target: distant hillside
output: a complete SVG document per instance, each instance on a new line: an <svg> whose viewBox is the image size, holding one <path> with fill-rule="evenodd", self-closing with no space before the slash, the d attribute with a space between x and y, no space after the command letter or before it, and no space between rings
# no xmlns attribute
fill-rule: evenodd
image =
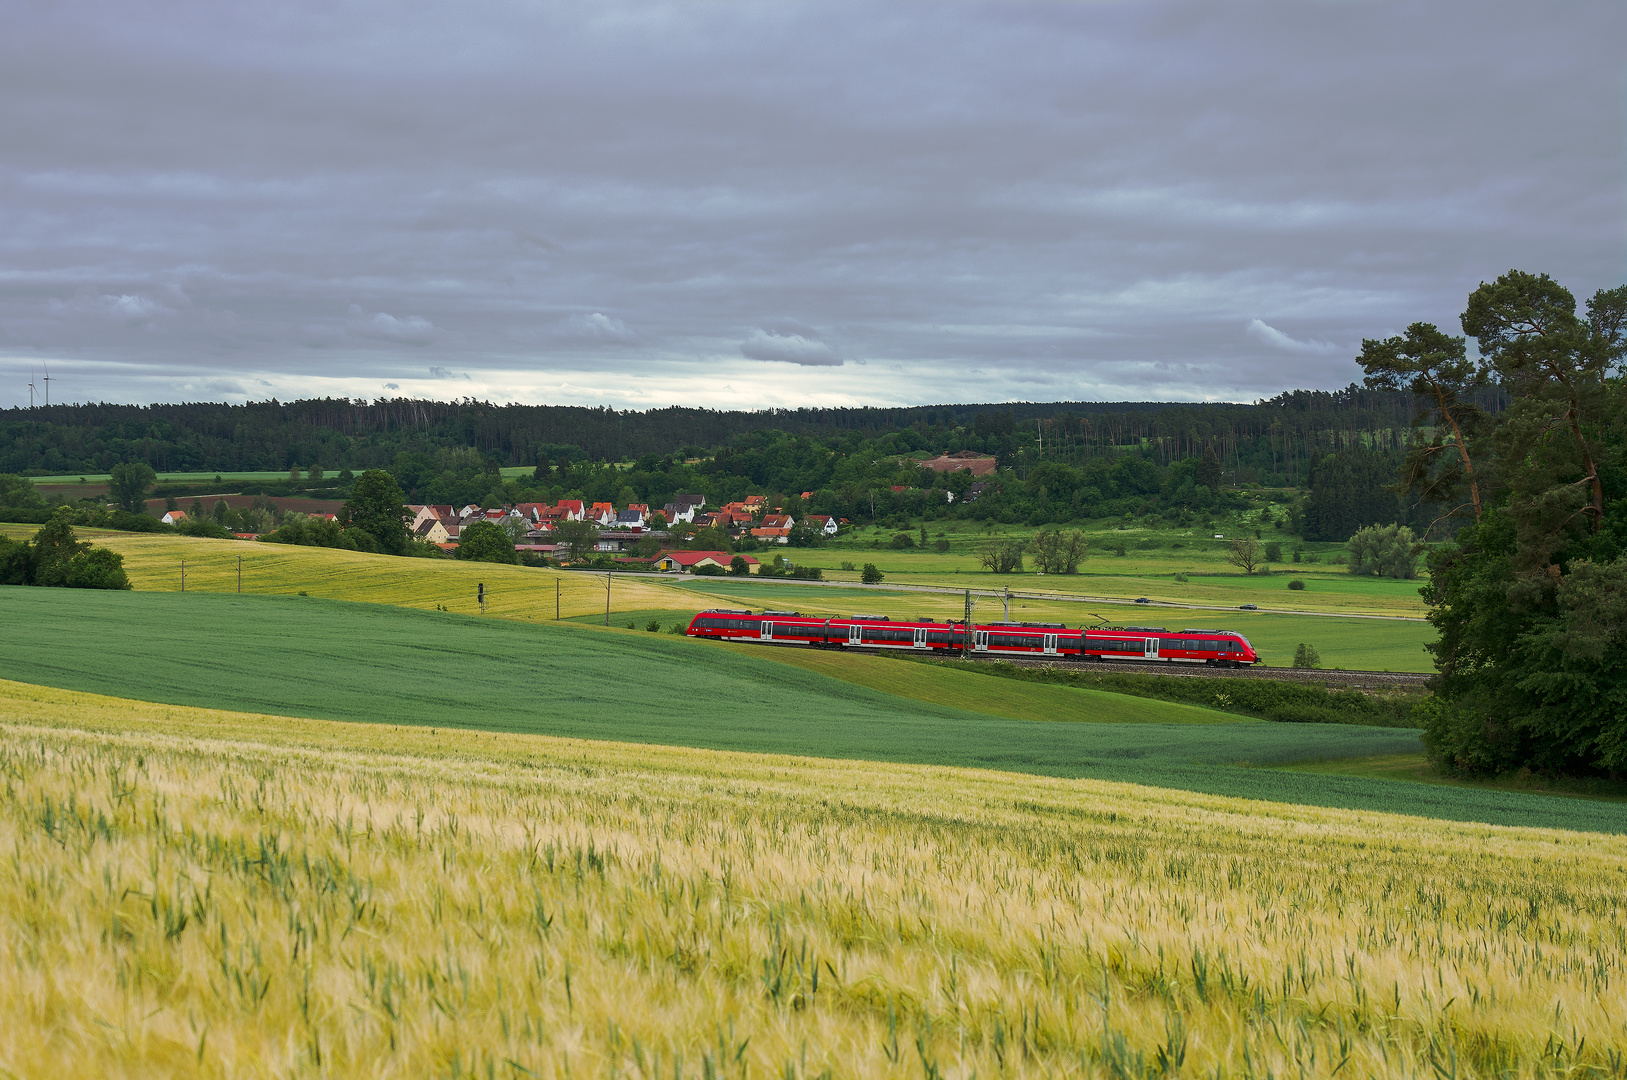
<svg viewBox="0 0 1627 1080"><path fill-rule="evenodd" d="M160 472L283 470L295 465L361 468L389 465L397 455L469 446L503 466L533 465L541 453L556 461L631 460L647 455L704 454L745 433L768 430L827 439L913 431L922 448L940 449L958 432L958 442L995 440L1017 432L1084 452L1156 444L1164 461L1193 455L1218 442L1235 447L1272 439L1284 461L1268 472L1300 472L1298 463L1349 443L1355 434L1404 430L1411 415L1406 395L1369 392L1353 386L1339 392L1293 391L1254 405L1139 402L1070 402L930 405L920 407L730 411L675 407L642 412L566 406L499 405L478 401L312 399L292 402L62 405L0 411L0 472L46 475L105 471L120 461L145 461Z"/></svg>

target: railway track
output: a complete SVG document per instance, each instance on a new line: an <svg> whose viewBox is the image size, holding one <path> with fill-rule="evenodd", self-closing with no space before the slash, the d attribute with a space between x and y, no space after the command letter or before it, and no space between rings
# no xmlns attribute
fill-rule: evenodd
<svg viewBox="0 0 1627 1080"><path fill-rule="evenodd" d="M1409 673L1254 667L1231 669L1189 664L1146 662L1099 662L999 656L974 656L976 660L984 662L1004 662L1026 667L1052 667L1081 672L1123 673L1191 678L1256 678L1315 683L1333 688L1347 688L1363 690L1392 690L1423 687L1431 676L1423 673Z"/></svg>

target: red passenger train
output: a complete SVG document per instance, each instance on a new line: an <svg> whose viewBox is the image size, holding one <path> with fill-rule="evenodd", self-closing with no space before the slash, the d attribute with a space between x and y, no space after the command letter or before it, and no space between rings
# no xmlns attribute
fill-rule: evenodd
<svg viewBox="0 0 1627 1080"><path fill-rule="evenodd" d="M976 655L1047 656L1076 660L1123 660L1192 663L1239 668L1264 661L1245 638L1237 632L1190 629L1172 632L1161 627L1128 626L1069 629L1061 623L1010 623L971 624L971 651ZM880 616L821 617L771 609L754 615L750 610L714 609L697 613L687 630L689 636L721 640L830 648L895 649L944 654L963 652L966 645L966 624L926 620L896 621Z"/></svg>

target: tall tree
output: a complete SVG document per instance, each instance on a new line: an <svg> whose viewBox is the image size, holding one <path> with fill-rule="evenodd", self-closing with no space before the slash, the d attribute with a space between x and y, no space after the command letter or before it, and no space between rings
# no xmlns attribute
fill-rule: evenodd
<svg viewBox="0 0 1627 1080"><path fill-rule="evenodd" d="M1366 375L1365 385L1373 390L1410 390L1419 408L1413 424L1430 429L1430 437L1411 448L1402 469L1401 490L1432 504L1456 504L1465 488L1475 521L1482 517L1482 500L1470 446L1471 437L1479 432L1486 414L1468 396L1485 381L1481 369L1466 357L1465 338L1446 335L1431 323L1415 322L1403 334L1381 340L1363 339L1359 361Z"/></svg>
<svg viewBox="0 0 1627 1080"><path fill-rule="evenodd" d="M379 551L388 554L398 554L405 550L408 538L406 523L405 497L399 485L388 472L374 469L365 471L355 482L344 508L351 522L368 533L376 543Z"/></svg>
<svg viewBox="0 0 1627 1080"><path fill-rule="evenodd" d="M1535 491L1526 483L1522 495L1541 504L1541 512L1558 530L1574 516L1586 514L1595 533L1604 525L1605 495L1599 462L1607 403L1606 381L1610 368L1622 358L1624 313L1627 309L1627 287L1597 294L1589 305L1590 319L1578 318L1573 294L1545 274L1536 275L1514 270L1473 291L1461 320L1466 333L1476 338L1481 352L1521 406L1508 429L1516 446L1541 459L1535 477L1547 490ZM1574 510L1554 521L1553 514L1567 501L1561 487L1571 487L1583 493ZM1572 469L1580 474L1565 485L1563 474Z"/></svg>
<svg viewBox="0 0 1627 1080"><path fill-rule="evenodd" d="M1495 419L1477 468L1488 483L1483 519L1430 555L1429 617L1441 635L1433 650L1437 669L1436 711L1424 734L1431 757L1449 771L1490 775L1521 768L1556 773L1617 776L1627 771L1627 522L1627 382L1620 375L1627 321L1627 288L1599 292L1590 300L1586 319L1577 316L1573 295L1547 276L1512 271L1472 293L1462 322L1512 401Z"/></svg>
<svg viewBox="0 0 1627 1080"><path fill-rule="evenodd" d="M128 462L113 466L110 473L109 492L119 508L131 513L142 513L145 508L145 495L156 479L155 471L144 462Z"/></svg>

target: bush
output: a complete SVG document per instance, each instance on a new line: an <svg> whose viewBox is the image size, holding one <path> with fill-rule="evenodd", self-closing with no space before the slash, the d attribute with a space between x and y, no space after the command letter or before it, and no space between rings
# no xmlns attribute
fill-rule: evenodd
<svg viewBox="0 0 1627 1080"><path fill-rule="evenodd" d="M1296 669L1314 669L1320 667L1321 660L1318 652L1313 645L1299 642L1291 666Z"/></svg>
<svg viewBox="0 0 1627 1080"><path fill-rule="evenodd" d="M1282 563L1283 555L1282 543L1276 541L1266 542L1264 547L1265 555L1265 561L1268 563Z"/></svg>
<svg viewBox="0 0 1627 1080"><path fill-rule="evenodd" d="M850 561L842 561L840 564L840 569L844 571L851 571L857 569L854 563Z"/></svg>
<svg viewBox="0 0 1627 1080"><path fill-rule="evenodd" d="M947 553L950 549L950 544L948 540L944 539L937 539L934 544L934 549L938 554Z"/></svg>
<svg viewBox="0 0 1627 1080"><path fill-rule="evenodd" d="M916 547L916 540L910 533L900 532L893 537L888 546L893 549L909 549Z"/></svg>
<svg viewBox="0 0 1627 1080"><path fill-rule="evenodd" d="M750 566L744 557L738 554L733 556L730 562L729 573L736 576L744 576L750 573Z"/></svg>
<svg viewBox="0 0 1627 1080"><path fill-rule="evenodd" d="M861 581L866 584L874 584L881 583L884 578L884 574L872 563L865 563L861 573Z"/></svg>
<svg viewBox="0 0 1627 1080"><path fill-rule="evenodd" d="M131 590L132 586L122 566L122 555L105 548L93 547L74 556L69 560L63 584L67 587L74 588L120 590Z"/></svg>
<svg viewBox="0 0 1627 1080"><path fill-rule="evenodd" d="M659 620L651 620L645 625L645 630L652 633L659 632L660 628Z"/></svg>
<svg viewBox="0 0 1627 1080"><path fill-rule="evenodd" d="M694 574L700 576L720 576L725 573L724 569L714 564L707 563L694 566L691 571Z"/></svg>
<svg viewBox="0 0 1627 1080"><path fill-rule="evenodd" d="M1288 582L1287 587L1288 589L1296 591L1303 591L1305 588L1305 584L1303 580L1295 579Z"/></svg>

